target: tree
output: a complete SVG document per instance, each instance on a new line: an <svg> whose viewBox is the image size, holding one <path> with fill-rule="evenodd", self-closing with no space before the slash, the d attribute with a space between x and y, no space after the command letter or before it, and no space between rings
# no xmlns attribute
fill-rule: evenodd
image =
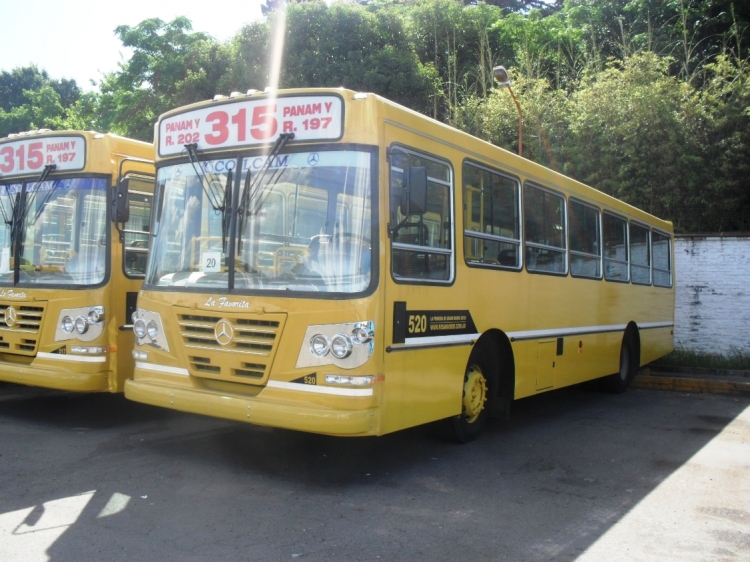
<svg viewBox="0 0 750 562"><path fill-rule="evenodd" d="M54 80L44 71L34 66L16 68L10 72L4 71L0 74L0 138L12 133L42 128L60 128L66 125L70 110L80 97L81 93L74 80Z"/></svg>
<svg viewBox="0 0 750 562"><path fill-rule="evenodd" d="M160 114L170 109L212 97L216 94L216 85L229 66L229 50L204 33L191 33L192 24L186 17L179 17L168 23L158 19L146 19L135 27L121 26L115 29L124 46L132 48L134 52L130 60L120 65L120 70L107 75L100 84L101 95L98 106L101 128L150 142L153 137L153 125Z"/></svg>

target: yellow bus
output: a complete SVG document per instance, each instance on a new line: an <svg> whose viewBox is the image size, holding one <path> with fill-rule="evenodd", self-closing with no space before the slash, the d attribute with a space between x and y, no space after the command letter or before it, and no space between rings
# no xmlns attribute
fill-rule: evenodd
<svg viewBox="0 0 750 562"><path fill-rule="evenodd" d="M144 278L149 239L149 223L154 181L153 145L113 135L90 132L41 130L17 134L0 140L0 348L0 381L64 390L123 392L125 379L133 375L134 361L132 357L133 338L131 319L136 307L137 293Z"/></svg>
<svg viewBox="0 0 750 562"><path fill-rule="evenodd" d="M673 344L672 225L576 181L377 96L340 89L305 89L220 97L163 114L156 125L157 166L151 252L134 322L136 369L125 388L125 397L144 403L257 424L335 435L379 435L445 418L446 426L459 441L473 440L490 415L506 416L513 400L603 376L612 391L623 392L639 366L671 351Z"/></svg>

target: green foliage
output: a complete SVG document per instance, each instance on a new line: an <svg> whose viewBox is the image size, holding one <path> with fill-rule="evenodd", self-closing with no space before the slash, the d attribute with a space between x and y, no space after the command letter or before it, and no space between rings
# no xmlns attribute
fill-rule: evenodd
<svg viewBox="0 0 750 562"><path fill-rule="evenodd" d="M654 364L660 365L684 367L694 367L712 369L743 370L750 370L750 353L739 349L732 349L728 354L708 353L703 353L688 349L678 348L669 354L655 361Z"/></svg>
<svg viewBox="0 0 750 562"><path fill-rule="evenodd" d="M52 80L45 71L41 71L34 66L13 69L15 70L0 73L0 138L5 137L9 134L43 128L59 128L67 125L71 109L80 97L81 93L74 80Z"/></svg>
<svg viewBox="0 0 750 562"><path fill-rule="evenodd" d="M161 113L176 107L213 97L216 86L228 67L230 50L203 33L192 33L192 24L187 18L179 17L168 23L156 18L145 20L135 27L121 26L115 29L124 46L133 48L133 54L129 61L120 65L120 70L107 75L99 85L101 93L96 111L98 115L97 127L147 141L153 140L153 124Z"/></svg>

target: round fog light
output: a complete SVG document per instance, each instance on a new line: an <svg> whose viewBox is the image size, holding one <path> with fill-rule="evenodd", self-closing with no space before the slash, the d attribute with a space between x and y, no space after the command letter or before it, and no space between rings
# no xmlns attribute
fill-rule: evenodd
<svg viewBox="0 0 750 562"><path fill-rule="evenodd" d="M153 320L152 320L147 323L146 330L148 335L150 339L155 341L158 335L158 328L156 324Z"/></svg>
<svg viewBox="0 0 750 562"><path fill-rule="evenodd" d="M134 324L133 329L135 334L139 339L144 337L146 334L146 325L145 321L141 319L137 319Z"/></svg>
<svg viewBox="0 0 750 562"><path fill-rule="evenodd" d="M99 322L101 318L100 312L95 309L88 312L88 319L89 323L93 324Z"/></svg>
<svg viewBox="0 0 750 562"><path fill-rule="evenodd" d="M74 329L74 321L70 316L66 316L62 319L61 323L61 327L63 331L67 333L71 333Z"/></svg>
<svg viewBox="0 0 750 562"><path fill-rule="evenodd" d="M331 346L331 340L326 336L321 334L317 334L312 337L310 341L310 350L312 354L318 357L323 357L329 353Z"/></svg>
<svg viewBox="0 0 750 562"><path fill-rule="evenodd" d="M345 359L352 353L352 342L350 338L343 334L336 334L331 341L331 351L334 356L339 359Z"/></svg>
<svg viewBox="0 0 750 562"><path fill-rule="evenodd" d="M88 323L86 317L81 315L76 318L74 322L74 326L77 333L82 334L86 333L88 329Z"/></svg>

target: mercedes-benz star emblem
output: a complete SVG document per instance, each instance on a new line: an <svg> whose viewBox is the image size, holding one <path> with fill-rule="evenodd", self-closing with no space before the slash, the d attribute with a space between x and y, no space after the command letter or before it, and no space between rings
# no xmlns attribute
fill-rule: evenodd
<svg viewBox="0 0 750 562"><path fill-rule="evenodd" d="M220 345L225 346L232 342L234 335L234 331L232 326L230 322L224 319L218 321L215 327L214 333L217 341Z"/></svg>
<svg viewBox="0 0 750 562"><path fill-rule="evenodd" d="M12 327L16 324L17 318L17 313L15 309L10 305L5 312L5 322L8 327Z"/></svg>
<svg viewBox="0 0 750 562"><path fill-rule="evenodd" d="M317 153L312 153L308 156L307 161L310 166L314 166L318 164L319 160L319 154Z"/></svg>

